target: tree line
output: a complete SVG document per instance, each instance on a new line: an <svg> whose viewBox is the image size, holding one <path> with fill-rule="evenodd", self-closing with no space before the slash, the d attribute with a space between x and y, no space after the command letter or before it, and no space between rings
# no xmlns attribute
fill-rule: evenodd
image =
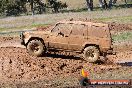
<svg viewBox="0 0 132 88"><path fill-rule="evenodd" d="M113 5L118 1L116 0L98 0L99 2L100 7L103 9L111 9ZM87 7L89 11L93 11L93 0L86 0L87 4ZM127 6L127 1L129 0L124 0L124 1Z"/></svg>
<svg viewBox="0 0 132 88"><path fill-rule="evenodd" d="M58 13L61 9L66 8L69 6L65 3L60 2L62 1L54 0L46 0L44 3L43 0L0 0L0 14L3 15L9 16L12 15L16 15L16 16L21 14L22 13L27 13L28 15L28 9L30 8L27 8L27 4L31 5L30 6L31 12L33 14L42 14L47 12L47 9L49 9L54 13ZM104 9L107 9L112 7L114 3L115 4L118 1L116 0L98 0L99 2L100 7ZM93 0L86 0L88 11L93 11L94 6L93 5ZM127 0L124 0L126 4L127 4Z"/></svg>
<svg viewBox="0 0 132 88"><path fill-rule="evenodd" d="M14 15L18 15L22 13L27 13L27 6L26 8L27 2L30 6L30 8L32 12L32 14L41 14L46 12L46 8L48 8L52 10L52 12L56 12L55 13L59 12L60 9L67 8L67 4L65 3L60 2L62 1L52 0L46 0L45 4L42 0L0 0L0 13L5 15L7 16Z"/></svg>

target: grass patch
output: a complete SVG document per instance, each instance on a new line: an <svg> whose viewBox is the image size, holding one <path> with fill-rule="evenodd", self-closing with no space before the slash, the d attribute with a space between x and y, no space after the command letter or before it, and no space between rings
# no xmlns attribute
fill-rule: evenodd
<svg viewBox="0 0 132 88"><path fill-rule="evenodd" d="M3 31L8 30L5 28L0 28L0 32Z"/></svg>
<svg viewBox="0 0 132 88"><path fill-rule="evenodd" d="M132 40L132 32L122 32L124 33L120 33L119 35L113 35L112 38L114 41L125 41Z"/></svg>
<svg viewBox="0 0 132 88"><path fill-rule="evenodd" d="M13 31L20 31L26 29L26 30L30 30L31 28L38 27L45 27L49 25L50 24L36 24L34 23L28 26L23 26L12 28L0 28L0 32L4 32Z"/></svg>
<svg viewBox="0 0 132 88"><path fill-rule="evenodd" d="M113 17L101 18L96 19L96 20L106 22L114 22L112 21L117 22L115 21L120 22L127 23L128 22L132 22L132 16L123 16L121 17Z"/></svg>
<svg viewBox="0 0 132 88"><path fill-rule="evenodd" d="M49 14L35 15L34 18L31 16L23 16L15 17L11 17L0 19L1 20L0 23L0 29L1 29L0 31L5 31L3 30L7 31L18 30L23 30L24 28L26 29L34 27L39 27L39 26L43 27L48 25L49 24L53 24L59 21L66 19L66 20L71 18L76 19L87 19L85 18L90 19L97 20L95 19L102 21L102 20L105 21L112 21L110 20L115 21L115 19L118 24L119 20L121 24L122 23L122 19L125 23L131 23L132 21L131 12L130 14L131 10L130 8L126 9L115 10L105 11L107 10L101 11L85 12L81 12L67 13L61 14L63 13L53 14ZM84 9L80 9L80 11L83 10L85 10L85 7Z"/></svg>
<svg viewBox="0 0 132 88"><path fill-rule="evenodd" d="M45 27L51 24L37 24L33 23L30 27Z"/></svg>

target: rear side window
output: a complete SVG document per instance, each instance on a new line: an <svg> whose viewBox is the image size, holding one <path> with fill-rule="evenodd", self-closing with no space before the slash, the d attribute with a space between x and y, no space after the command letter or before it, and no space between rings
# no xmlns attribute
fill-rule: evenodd
<svg viewBox="0 0 132 88"><path fill-rule="evenodd" d="M90 36L103 37L101 38L108 37L109 33L108 35L108 31L109 29L105 26L97 26L93 25L92 24L91 29L90 28L88 32L89 36Z"/></svg>
<svg viewBox="0 0 132 88"><path fill-rule="evenodd" d="M72 30L71 34L74 35L79 35L83 36L87 35L87 26L82 24L72 24Z"/></svg>

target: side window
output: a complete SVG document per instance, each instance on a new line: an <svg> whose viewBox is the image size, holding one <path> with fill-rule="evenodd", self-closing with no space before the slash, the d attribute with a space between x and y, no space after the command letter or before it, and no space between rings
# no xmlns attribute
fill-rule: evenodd
<svg viewBox="0 0 132 88"><path fill-rule="evenodd" d="M56 25L52 30L52 32L59 32L60 30L60 24Z"/></svg>
<svg viewBox="0 0 132 88"><path fill-rule="evenodd" d="M72 25L70 24L59 24L55 26L52 30L52 32L60 32L64 34L70 34L71 29Z"/></svg>
<svg viewBox="0 0 132 88"><path fill-rule="evenodd" d="M101 38L106 37L107 37L107 32L105 31L107 31L105 26L100 26L92 25L91 30L89 30L89 34L92 36L103 37Z"/></svg>
<svg viewBox="0 0 132 88"><path fill-rule="evenodd" d="M71 30L72 24L61 24L60 27L60 32L64 34L70 34Z"/></svg>
<svg viewBox="0 0 132 88"><path fill-rule="evenodd" d="M87 35L87 26L82 24L73 24L72 27L72 33L70 34L75 35L79 35L83 36Z"/></svg>

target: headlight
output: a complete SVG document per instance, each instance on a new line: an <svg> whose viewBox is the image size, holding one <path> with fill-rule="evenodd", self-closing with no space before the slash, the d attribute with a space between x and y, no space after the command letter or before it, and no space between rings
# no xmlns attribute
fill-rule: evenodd
<svg viewBox="0 0 132 88"><path fill-rule="evenodd" d="M22 31L20 34L20 39L24 39L24 36Z"/></svg>
<svg viewBox="0 0 132 88"><path fill-rule="evenodd" d="M24 41L24 36L22 31L20 34L21 44L24 45L25 44Z"/></svg>

